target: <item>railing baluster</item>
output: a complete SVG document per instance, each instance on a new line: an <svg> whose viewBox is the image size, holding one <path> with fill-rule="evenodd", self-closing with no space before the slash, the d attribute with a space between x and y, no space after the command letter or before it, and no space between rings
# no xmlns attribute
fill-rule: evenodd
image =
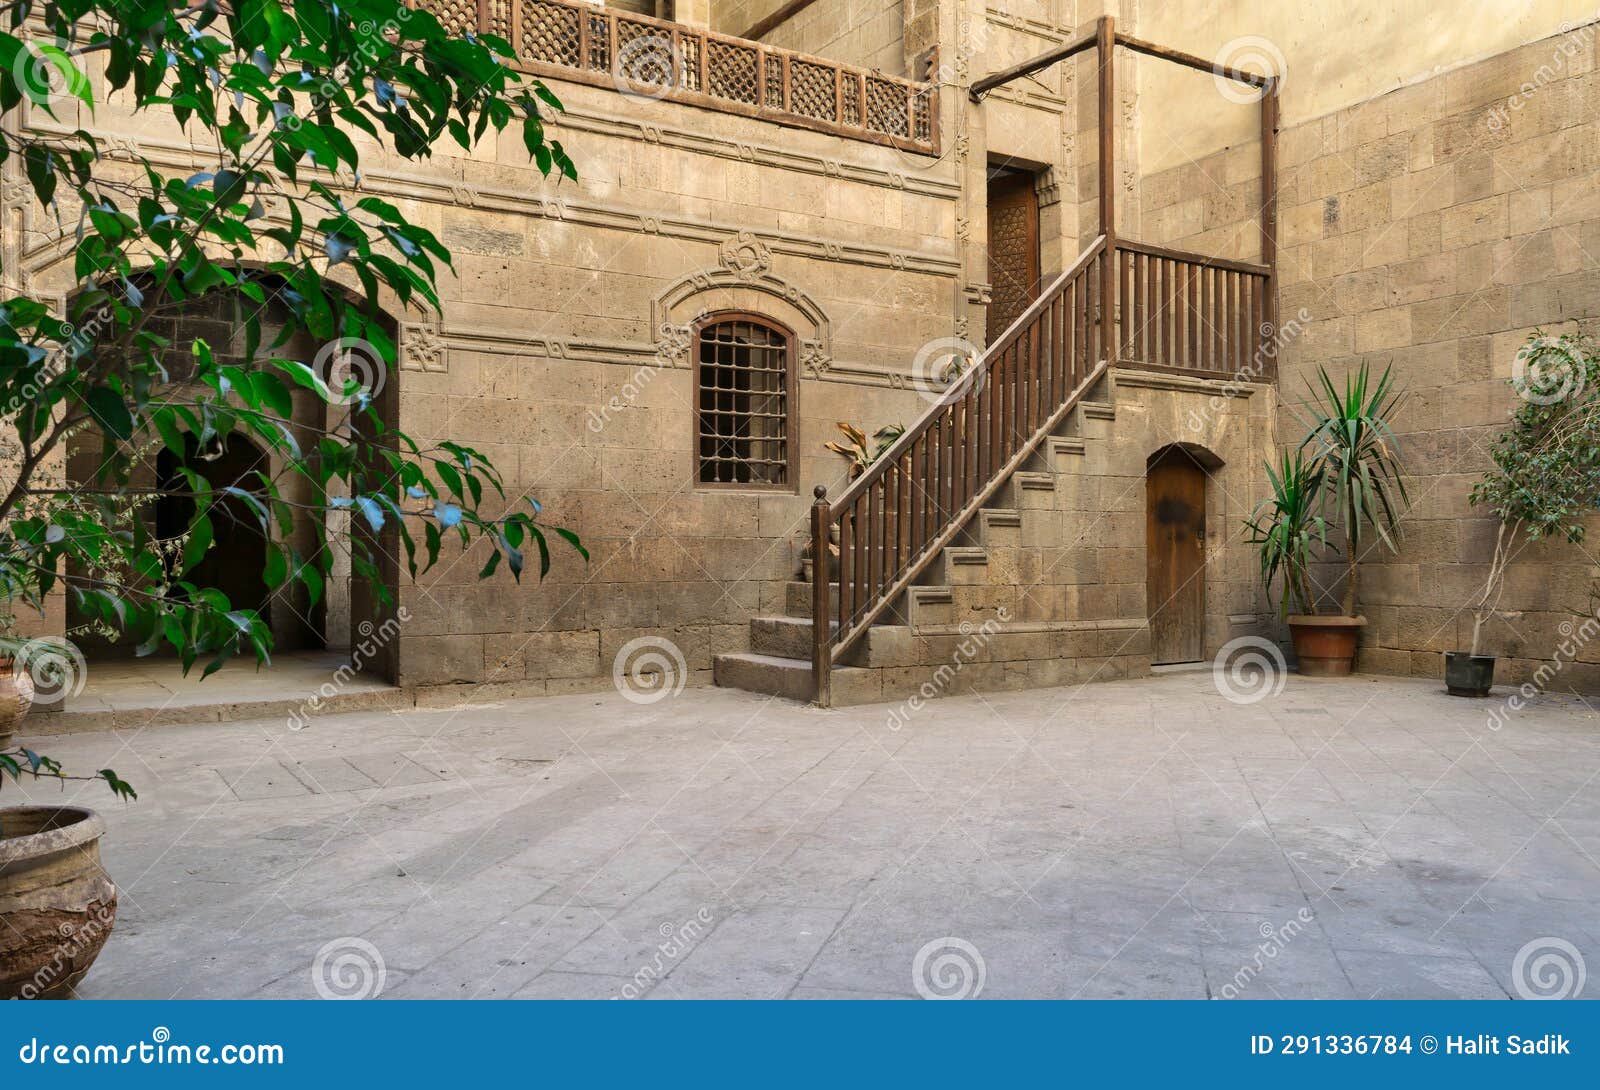
<svg viewBox="0 0 1600 1090"><path fill-rule="evenodd" d="M858 497L854 505L857 528L855 535L856 545L855 578L852 596L852 618L860 614L867 600L869 577L871 524L862 522L863 517L870 520L870 503L872 492L870 487Z"/></svg>
<svg viewBox="0 0 1600 1090"><path fill-rule="evenodd" d="M1037 318L1028 327L1026 339L1028 360L1026 369L1027 377L1026 402L1026 419L1021 431L1029 434L1038 427L1040 403L1039 391L1040 363L1039 357L1040 335L1040 324Z"/></svg>

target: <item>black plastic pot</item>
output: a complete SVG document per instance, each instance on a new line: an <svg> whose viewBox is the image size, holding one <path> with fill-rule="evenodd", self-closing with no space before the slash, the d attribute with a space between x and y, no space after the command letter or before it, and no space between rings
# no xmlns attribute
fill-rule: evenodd
<svg viewBox="0 0 1600 1090"><path fill-rule="evenodd" d="M1474 655L1464 652L1448 652L1446 656L1445 681L1449 695L1468 697L1488 697L1493 685L1496 657L1491 655Z"/></svg>

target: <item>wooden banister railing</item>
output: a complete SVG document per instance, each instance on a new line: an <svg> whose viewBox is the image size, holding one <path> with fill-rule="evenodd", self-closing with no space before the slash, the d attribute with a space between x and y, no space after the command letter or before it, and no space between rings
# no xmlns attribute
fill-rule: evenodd
<svg viewBox="0 0 1600 1090"><path fill-rule="evenodd" d="M1118 363L1165 370L1219 374L1271 381L1274 359L1261 349L1272 332L1268 303L1272 272L1265 266L1222 259L1118 239L1116 252L1119 304Z"/></svg>
<svg viewBox="0 0 1600 1090"><path fill-rule="evenodd" d="M518 66L538 75L638 93L647 97L675 101L936 155L939 149L937 83L920 83L738 38L632 13L569 0L416 0L450 30L460 32L481 29L510 41Z"/></svg>
<svg viewBox="0 0 1600 1090"><path fill-rule="evenodd" d="M828 704L831 667L951 540L1099 378L1109 365L1109 347L1102 323L1103 262L1110 259L1104 236L1096 240L929 409L832 504L819 485L812 518L814 671L817 701ZM837 595L830 597L829 543L838 536Z"/></svg>

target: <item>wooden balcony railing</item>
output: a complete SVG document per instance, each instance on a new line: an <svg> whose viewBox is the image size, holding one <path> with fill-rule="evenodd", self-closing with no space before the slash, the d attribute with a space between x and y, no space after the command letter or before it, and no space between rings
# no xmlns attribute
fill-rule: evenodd
<svg viewBox="0 0 1600 1090"><path fill-rule="evenodd" d="M1272 272L1265 266L1214 258L1118 239L1116 253L1119 284L1119 363L1170 371L1201 372L1271 381L1274 361L1262 349L1271 331L1266 307Z"/></svg>
<svg viewBox="0 0 1600 1090"><path fill-rule="evenodd" d="M510 41L520 66L537 75L637 93L930 154L939 151L937 83L923 84L662 20L565 0L418 0L448 28L459 33L480 28Z"/></svg>

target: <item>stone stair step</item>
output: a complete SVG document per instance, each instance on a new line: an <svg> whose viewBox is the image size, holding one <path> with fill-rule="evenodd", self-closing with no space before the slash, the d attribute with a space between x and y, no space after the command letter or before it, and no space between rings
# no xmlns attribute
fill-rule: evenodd
<svg viewBox="0 0 1600 1090"><path fill-rule="evenodd" d="M751 645L753 652L777 656L809 660L812 652L813 624L810 618L764 616L752 618L750 623ZM831 623L829 628L837 628L836 623Z"/></svg>
<svg viewBox="0 0 1600 1090"><path fill-rule="evenodd" d="M790 581L785 586L785 613L791 618L810 618L812 613L813 585L810 581ZM839 583L829 582L828 597L828 607L831 613L837 611Z"/></svg>
<svg viewBox="0 0 1600 1090"><path fill-rule="evenodd" d="M987 582L989 557L989 549L979 546L946 546L942 551L941 557L934 569L936 582L941 585L975 585Z"/></svg>
<svg viewBox="0 0 1600 1090"><path fill-rule="evenodd" d="M811 661L754 653L733 653L715 656L714 674L717 685L782 697L801 702L810 702L814 697ZM874 702L880 698L881 680L879 671L835 665L829 676L833 706L844 706Z"/></svg>

